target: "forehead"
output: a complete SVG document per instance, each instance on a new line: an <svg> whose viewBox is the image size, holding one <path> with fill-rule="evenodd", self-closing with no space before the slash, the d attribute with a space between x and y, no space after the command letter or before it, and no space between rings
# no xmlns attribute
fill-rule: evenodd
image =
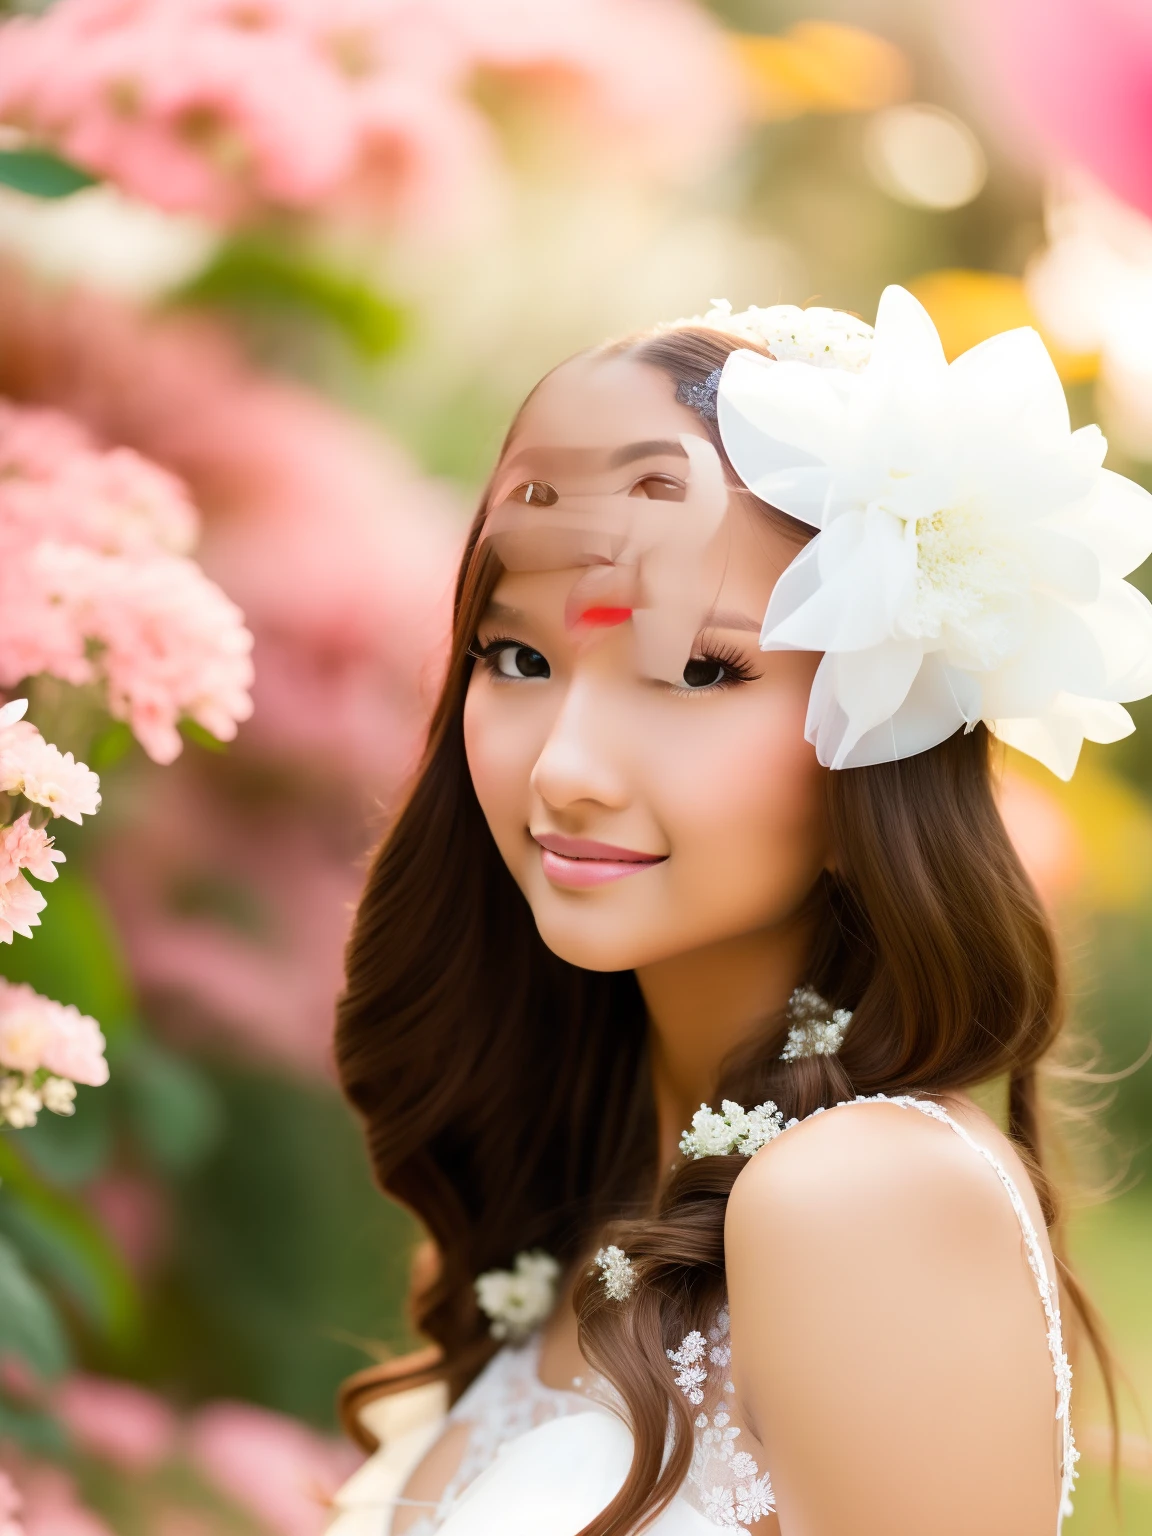
<svg viewBox="0 0 1152 1536"><path fill-rule="evenodd" d="M674 381L661 370L624 357L578 357L564 364L543 380L523 409L505 455L506 461L526 449L549 447L560 449L610 448L629 443L675 438L682 432L707 438L696 412L676 401Z"/></svg>

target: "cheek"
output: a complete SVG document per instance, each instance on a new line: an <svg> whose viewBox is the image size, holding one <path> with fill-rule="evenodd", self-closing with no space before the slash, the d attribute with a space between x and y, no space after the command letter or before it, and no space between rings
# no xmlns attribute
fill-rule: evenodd
<svg viewBox="0 0 1152 1536"><path fill-rule="evenodd" d="M499 848L509 862L514 848L518 848L526 818L530 777L548 730L539 705L527 698L515 709L500 708L502 701L493 698L494 687L484 679L474 679L466 697L463 722L466 757L476 796Z"/></svg>
<svg viewBox="0 0 1152 1536"><path fill-rule="evenodd" d="M736 924L773 920L803 899L829 857L824 774L802 732L808 691L786 689L767 698L740 700L755 707L716 710L706 729L682 733L678 753L668 762L659 797L659 814L676 852L678 894L692 906L728 912Z"/></svg>

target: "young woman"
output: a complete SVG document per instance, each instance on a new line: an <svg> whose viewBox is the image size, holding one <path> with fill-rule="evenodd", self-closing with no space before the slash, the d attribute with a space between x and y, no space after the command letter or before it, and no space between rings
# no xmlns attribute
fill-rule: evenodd
<svg viewBox="0 0 1152 1536"><path fill-rule="evenodd" d="M1092 1328L1073 1278L1053 1251L1057 1204L1042 1155L1036 1071L1062 1025L1061 987L1049 926L995 809L993 736L1071 773L1082 739L1113 740L1132 726L1119 701L1152 692L1152 608L1121 578L1152 550L1152 497L1100 468L1104 443L1094 428L1071 434L1059 381L1034 332L1009 332L947 366L930 320L909 294L887 290L875 331L830 310L717 311L572 358L538 384L514 422L469 537L459 580L451 661L420 775L370 874L351 942L337 1040L343 1086L362 1119L381 1187L416 1213L428 1236L412 1286L415 1321L434 1348L353 1379L344 1395L349 1426L376 1454L342 1493L334 1532L378 1536L702 1536L718 1527L796 1536L1052 1536L1068 1508L1075 1468L1059 1291ZM1004 1130L978 1107L969 1090L1000 1078L1007 1086Z"/></svg>

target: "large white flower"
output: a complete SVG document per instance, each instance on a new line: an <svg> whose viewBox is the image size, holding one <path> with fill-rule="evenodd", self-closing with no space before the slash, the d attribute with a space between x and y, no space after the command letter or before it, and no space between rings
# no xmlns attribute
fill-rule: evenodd
<svg viewBox="0 0 1152 1536"><path fill-rule="evenodd" d="M1152 497L1133 482L1101 468L1107 444L1096 426L1072 432L1060 379L1037 333L1026 327L993 337L948 364L928 313L906 290L889 286L881 297L871 355L859 373L738 351L727 360L719 386L718 417L724 445L739 476L757 496L820 530L779 579L765 614L761 647L821 651L805 729L824 765L843 769L909 757L982 720L1004 740L1070 778L1083 740L1115 741L1134 729L1123 703L1152 694L1152 605L1123 578L1152 553Z"/></svg>

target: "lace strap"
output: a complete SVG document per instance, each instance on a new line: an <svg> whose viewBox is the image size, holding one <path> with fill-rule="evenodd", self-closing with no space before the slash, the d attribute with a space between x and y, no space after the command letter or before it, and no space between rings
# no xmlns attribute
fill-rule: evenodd
<svg viewBox="0 0 1152 1536"><path fill-rule="evenodd" d="M1072 1496L1080 1453L1076 1448L1070 1417L1072 1370L1064 1348L1057 1286L1047 1269L1038 1235L1030 1214L1014 1180L994 1153L975 1139L969 1131L936 1102L907 1095L890 1096L879 1094L846 1100L844 1104L885 1103L916 1111L947 1126L991 1167L1007 1194L1022 1232L1029 1266L1036 1282L1047 1324L1047 1340L1055 1378L1057 1401L1056 1417L1062 1424L1061 1498L1057 1528L1058 1536L1064 1518L1072 1514Z"/></svg>

